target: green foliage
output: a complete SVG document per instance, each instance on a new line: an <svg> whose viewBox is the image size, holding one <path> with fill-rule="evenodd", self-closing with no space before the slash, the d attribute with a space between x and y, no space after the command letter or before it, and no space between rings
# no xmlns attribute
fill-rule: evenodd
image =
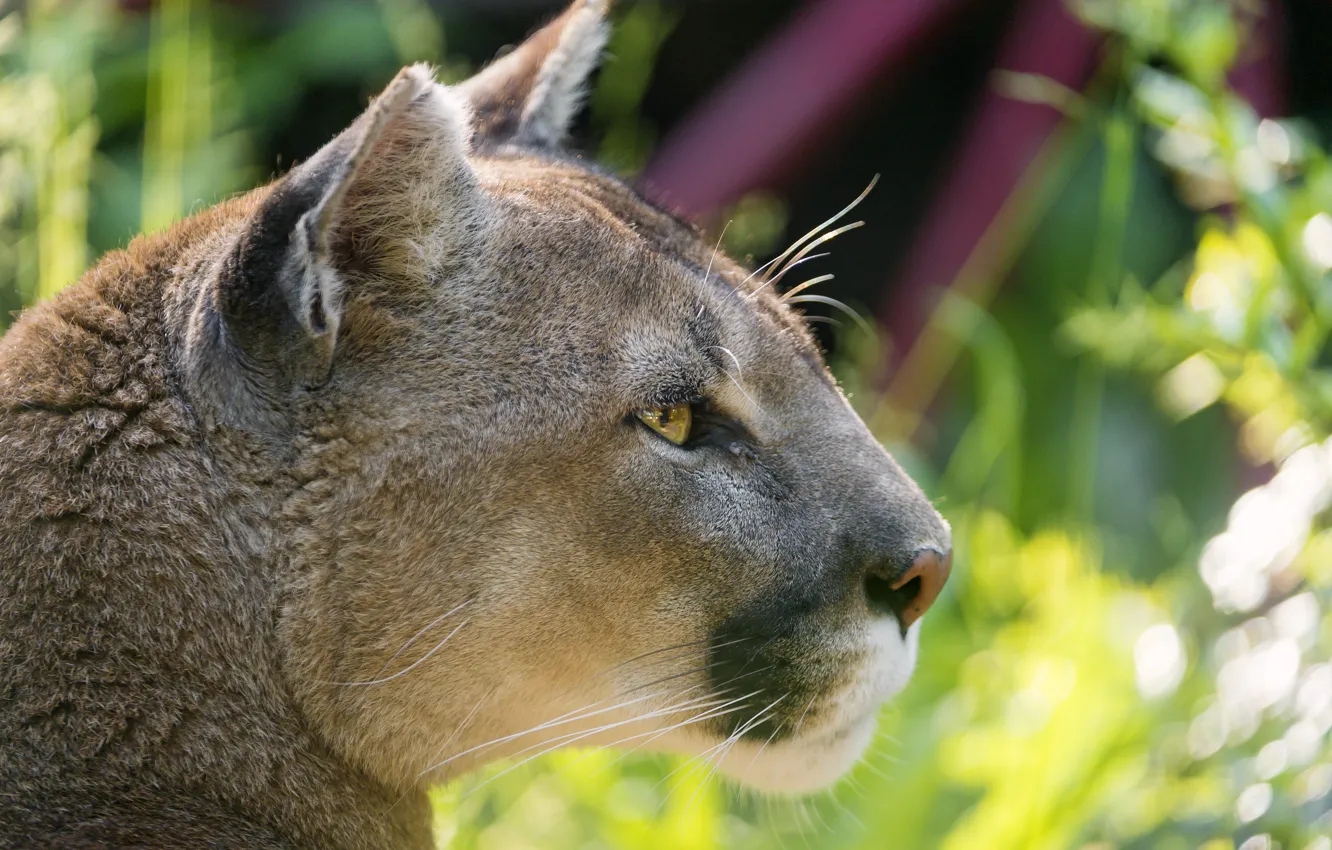
<svg viewBox="0 0 1332 850"><path fill-rule="evenodd" d="M802 801L762 799L713 779L705 762L597 751L558 752L523 765L498 765L437 791L440 845L458 848L974 848L1332 848L1332 760L1326 739L1332 724L1332 442L1332 285L1332 172L1312 128L1298 120L1260 120L1226 86L1226 73L1246 45L1245 17L1220 0L1080 0L1077 11L1109 33L1108 61L1089 91L1075 94L1038 78L1011 75L1000 81L1012 95L1060 106L1070 122L1023 222L1007 231L1014 264L1005 294L990 306L950 296L933 321L960 359L936 430L894 450L954 523L958 567L943 599L925 620L921 666L910 688L883 714L881 735L865 763L833 791ZM163 0L148 19L122 16L108 2L36 0L0 18L0 308L9 311L69 284L92 258L141 229L154 229L272 173L273 163L255 161L253 138L318 82L353 81L370 91L402 61L445 61L445 29L418 0L323 4L276 35L261 37L204 0ZM627 172L642 168L656 135L639 113L656 55L677 14L647 1L625 6L590 110L600 160ZM920 410L889 410L865 364L876 363L879 341L847 334L838 371L858 407L892 440L889 422L918 421ZM724 240L733 253L772 254L787 217L782 199L758 195L740 201ZM1232 436L1249 465L1280 472L1230 507ZM1190 235L1164 177L1182 202L1202 211Z"/></svg>
<svg viewBox="0 0 1332 850"><path fill-rule="evenodd" d="M614 21L603 72L590 100L589 111L602 136L597 159L622 174L633 175L645 166L655 140L655 129L641 116L639 108L651 78L657 54L678 19L678 13L666 10L661 3L649 1L623 6Z"/></svg>

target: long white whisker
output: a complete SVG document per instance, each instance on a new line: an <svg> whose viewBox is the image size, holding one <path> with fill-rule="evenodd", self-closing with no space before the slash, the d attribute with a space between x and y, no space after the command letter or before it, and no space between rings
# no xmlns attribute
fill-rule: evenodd
<svg viewBox="0 0 1332 850"><path fill-rule="evenodd" d="M432 761L438 758L470 724L485 702L489 700L497 691L497 687L492 687L476 704L431 758ZM390 811L405 799L413 793L413 787L408 787L394 802L390 807Z"/></svg>
<svg viewBox="0 0 1332 850"><path fill-rule="evenodd" d="M787 299L787 303L793 304L810 303L818 303L830 306L842 312L853 319L864 332L871 335L875 332L868 322L859 314L844 303L836 299L826 296L814 294L806 294Z"/></svg>
<svg viewBox="0 0 1332 850"><path fill-rule="evenodd" d="M728 737L691 757L661 778L653 788L658 788L683 770L688 770L684 777L692 776L695 770L704 765L710 756L731 742L733 735ZM668 803L678 784L673 784L657 808L657 813Z"/></svg>
<svg viewBox="0 0 1332 850"><path fill-rule="evenodd" d="M807 315L802 317L806 324L815 323L827 324L840 329L845 326L844 323L834 318L825 316L813 316Z"/></svg>
<svg viewBox="0 0 1332 850"><path fill-rule="evenodd" d="M707 346L707 350L720 350L730 357L732 361L735 364L737 373L743 378L743 369L740 362L735 354L728 348L719 345Z"/></svg>
<svg viewBox="0 0 1332 850"><path fill-rule="evenodd" d="M830 835L833 831L832 829L823 816L817 804L812 802L811 804L814 814L823 830L825 835Z"/></svg>
<svg viewBox="0 0 1332 850"><path fill-rule="evenodd" d="M758 712L722 743L728 745L725 752L720 755L715 765L719 767L721 762L735 745L741 740L746 733L764 720L766 715L781 702L791 695L787 693L780 697Z"/></svg>
<svg viewBox="0 0 1332 850"><path fill-rule="evenodd" d="M836 275L830 274L826 274L802 282L791 289L783 297L783 301L798 294L802 291L818 284L824 282L834 279Z"/></svg>
<svg viewBox="0 0 1332 850"><path fill-rule="evenodd" d="M589 736L624 725L707 705L715 705L724 704L724 698L713 695L705 695L696 698L621 720L599 726L591 730L576 730L552 737L513 753L510 757L516 756L558 741L562 741L561 746L574 740L580 740ZM674 696L680 696L701 686L696 685L678 693Z"/></svg>
<svg viewBox="0 0 1332 850"><path fill-rule="evenodd" d="M846 207L836 214L811 230L790 245L782 254L766 265L770 265L782 262L802 247L806 241L816 236L828 227L840 220L862 202L875 187L880 176L876 174L865 189Z"/></svg>
<svg viewBox="0 0 1332 850"><path fill-rule="evenodd" d="M540 731L602 714L660 696L660 693L651 693L614 705L594 711L588 711L601 703L599 701L516 733L509 734L469 748L427 768L417 775L417 779L457 759L478 751L514 740Z"/></svg>
<svg viewBox="0 0 1332 850"><path fill-rule="evenodd" d="M419 631L411 638L391 657L384 664L374 675L378 677L384 673L392 663L395 660L421 637L445 619L453 615L473 601L469 599L437 618Z"/></svg>
<svg viewBox="0 0 1332 850"><path fill-rule="evenodd" d="M715 714L709 713L693 717L688 720L672 725L660 730L654 730L629 736L607 744L602 748L613 748L629 741L648 736L646 740L622 753L602 769L609 769L642 747L651 743L660 737L676 730L684 726L747 708L746 704ZM756 695L760 692L756 690L740 699L744 699Z"/></svg>
<svg viewBox="0 0 1332 850"><path fill-rule="evenodd" d="M754 270L745 278L739 284L736 288L739 292L748 283L756 277L768 269L780 260L784 258L785 254L771 259ZM756 291L762 287L756 287Z"/></svg>
<svg viewBox="0 0 1332 850"><path fill-rule="evenodd" d="M740 730L731 734L716 744L695 755L678 767L668 773L658 782L658 786L682 770L697 762L701 764L700 760L705 759L713 753L732 742L748 728L743 725Z"/></svg>
<svg viewBox="0 0 1332 850"><path fill-rule="evenodd" d="M710 637L662 648L641 654L611 667L604 671L591 677L592 681L619 670L624 667L651 657L676 650L685 649L705 644L709 644L708 650L711 651L751 639L750 637L741 637L721 644L710 645Z"/></svg>
<svg viewBox="0 0 1332 850"><path fill-rule="evenodd" d="M726 232L733 220L728 220L725 226L724 225L715 245L708 264L704 277L705 282L710 277L711 271L720 247L722 241ZM704 308L700 301L698 313L695 318L697 319L702 316Z"/></svg>
<svg viewBox="0 0 1332 850"><path fill-rule="evenodd" d="M754 408L762 416L775 422L775 418L768 414L748 392L744 388L734 376L727 370L723 368L721 371L735 386L742 395Z"/></svg>
<svg viewBox="0 0 1332 850"><path fill-rule="evenodd" d="M728 220L722 229L717 240L704 276L705 280L709 277L722 241L726 232L733 220Z"/></svg>
<svg viewBox="0 0 1332 850"><path fill-rule="evenodd" d="M484 786L542 756L573 743L626 724L651 719L664 713L676 713L688 706L688 703L616 722L592 729L546 748L490 777L474 788L467 791L468 795L474 793ZM710 705L707 711L715 711L730 705L735 699L718 705ZM699 716L692 722L701 722L709 717ZM732 710L743 710L742 706ZM650 734L658 730L653 730L645 734ZM738 697L737 701L746 697Z"/></svg>
<svg viewBox="0 0 1332 850"><path fill-rule="evenodd" d="M464 719L439 749L435 753L431 760L432 762L439 757L470 724L485 702L487 702L495 693L498 687L492 687L476 704Z"/></svg>
<svg viewBox="0 0 1332 850"><path fill-rule="evenodd" d="M864 221L857 221L826 233L807 245L794 257L792 262L780 269L768 282L775 287L784 277L789 270L794 267L795 263L802 260L809 251L849 231L864 226Z"/></svg>
<svg viewBox="0 0 1332 850"><path fill-rule="evenodd" d="M428 652L418 660L402 670L390 676L369 681L355 682L336 682L331 684L346 687L356 687L377 685L387 683L407 674L430 658L444 646L455 635L470 621L464 621L438 643Z"/></svg>
<svg viewBox="0 0 1332 850"><path fill-rule="evenodd" d="M789 264L785 270L788 271L792 268L801 264L818 259L830 256L830 252L823 252L806 256ZM745 296L750 299L756 297L765 288L774 282L766 279L762 284L756 287Z"/></svg>
<svg viewBox="0 0 1332 850"><path fill-rule="evenodd" d="M687 817L696 798L710 787L722 763L747 732L763 720L768 713L787 697L788 693L783 695L758 712L749 720L723 741L723 748L717 753L709 772L703 783L699 786L686 804L683 817Z"/></svg>
<svg viewBox="0 0 1332 850"><path fill-rule="evenodd" d="M778 725L773 732L756 753L750 763L746 768L746 775L753 769L762 753L766 748L775 738L781 730L781 725Z"/></svg>
<svg viewBox="0 0 1332 850"><path fill-rule="evenodd" d="M815 694L811 699L797 721L792 731L792 737L798 735L809 712L818 698L818 694Z"/></svg>

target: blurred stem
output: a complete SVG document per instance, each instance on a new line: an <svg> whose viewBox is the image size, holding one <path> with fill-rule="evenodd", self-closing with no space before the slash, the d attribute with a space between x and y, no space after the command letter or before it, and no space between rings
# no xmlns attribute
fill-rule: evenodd
<svg viewBox="0 0 1332 850"><path fill-rule="evenodd" d="M943 492L965 503L975 500L995 475L995 469L1002 464L1003 479L997 507L1010 514L1016 510L1020 495L1021 431L1025 402L1017 355L999 323L984 310L964 297L949 291L937 311L941 325L972 351L977 377L978 412L958 441L941 480Z"/></svg>
<svg viewBox="0 0 1332 850"><path fill-rule="evenodd" d="M969 254L949 287L983 309L988 309L1002 281L1010 272L1059 193L1066 187L1074 166L1082 159L1094 134L1086 130L1087 113L1080 109L1078 114L1068 116L1048 138ZM926 412L950 374L962 348L961 342L941 327L937 312L932 313L914 344L907 351L869 421L873 431L897 442L911 442L924 419ZM1097 93L1122 79L1121 65L1114 57L1101 63L1087 87L1086 103L1097 103Z"/></svg>
<svg viewBox="0 0 1332 850"><path fill-rule="evenodd" d="M88 189L93 153L99 133L92 111L95 86L92 70L93 37L102 16L92 4L80 4L77 15L59 11L53 2L38 2L31 5L28 61L35 91L44 96L47 106L28 140L28 168L35 180L35 205L25 224L36 235L35 258L28 256L21 264L25 292L38 299L47 298L78 278L85 268L87 248Z"/></svg>
<svg viewBox="0 0 1332 850"><path fill-rule="evenodd" d="M1122 255L1132 200L1136 146L1136 126L1121 95L1120 102L1106 117L1104 134L1105 162L1100 201L1099 226L1086 295L1088 303L1095 308L1107 308L1124 275ZM1071 518L1090 521L1094 509L1097 463L1099 454L1105 371L1102 362L1086 356L1079 365L1075 383L1070 448L1068 507Z"/></svg>
<svg viewBox="0 0 1332 850"><path fill-rule="evenodd" d="M141 228L145 233L160 230L180 218L185 211L185 176L187 156L198 144L211 136L212 47L206 5L195 0L162 0L155 6L152 16L144 150Z"/></svg>

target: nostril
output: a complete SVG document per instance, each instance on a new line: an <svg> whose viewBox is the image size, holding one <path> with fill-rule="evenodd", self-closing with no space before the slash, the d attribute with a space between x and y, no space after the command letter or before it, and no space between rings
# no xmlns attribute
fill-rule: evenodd
<svg viewBox="0 0 1332 850"><path fill-rule="evenodd" d="M894 616L900 621L904 621L907 609L914 603L920 591L921 582L918 576L898 587L894 587L894 581L871 573L865 580L867 598L871 608L877 613Z"/></svg>
<svg viewBox="0 0 1332 850"><path fill-rule="evenodd" d="M880 613L893 615L905 630L923 615L937 598L951 570L951 553L944 555L933 549L924 549L917 553L908 569L903 572L873 569L865 577L865 590L870 607Z"/></svg>

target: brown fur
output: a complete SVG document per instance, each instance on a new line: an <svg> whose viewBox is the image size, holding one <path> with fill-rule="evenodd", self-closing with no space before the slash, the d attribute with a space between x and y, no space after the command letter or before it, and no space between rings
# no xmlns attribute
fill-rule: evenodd
<svg viewBox="0 0 1332 850"><path fill-rule="evenodd" d="M915 642L866 607L864 570L900 571L921 548L948 550L947 527L844 404L797 316L687 227L553 147L601 41L600 3L579 3L509 59L506 73L456 95L408 69L349 131L287 177L107 256L75 286L24 314L0 344L0 846L430 847L427 786L481 763L549 743L605 743L695 718L645 744L696 753L735 733L734 751L771 776L721 758L723 770L764 785L836 776L862 747L867 714L908 675ZM681 383L699 387L744 435L691 451L670 446L634 423L632 415ZM743 690L716 670L754 662L745 712L704 716L688 698ZM607 713L564 724L575 740L526 729L597 704Z"/></svg>

